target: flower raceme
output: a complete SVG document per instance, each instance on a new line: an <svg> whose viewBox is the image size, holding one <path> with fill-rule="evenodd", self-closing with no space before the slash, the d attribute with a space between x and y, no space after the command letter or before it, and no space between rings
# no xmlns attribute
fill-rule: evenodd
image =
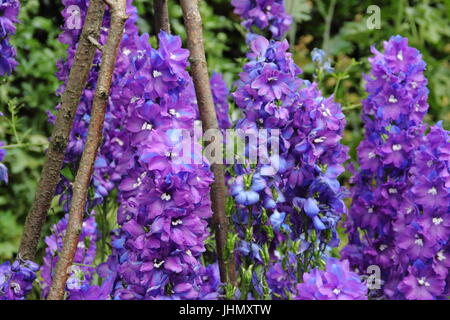
<svg viewBox="0 0 450 320"><path fill-rule="evenodd" d="M279 131L279 155L265 154L269 161L263 164L261 160L256 165L236 164L234 170L236 177L230 181L231 193L236 203L236 209L233 217L240 242L238 248L241 269L253 266L255 271L251 280L255 290L250 293L253 298L267 296L288 298L296 291L296 284L302 279L298 276L319 262L308 259L306 252L322 252L327 245L336 246L338 242L336 227L341 215L347 211L342 200L345 194L336 179L343 170L342 164L348 157L346 148L339 143L342 136L345 121L339 105L330 98L323 98L316 85L300 79L301 70L294 63L288 49L287 41L270 41L262 36L249 34L247 40L250 51L247 56L249 60L236 85L237 89L233 94L236 104L243 112L245 117L237 122L236 128L245 131L248 135L255 134L260 129L268 129L267 141L274 143L270 131ZM268 275L267 285L262 279ZM278 170L272 170L275 162ZM247 156L252 152L246 148ZM302 248L297 246L302 242Z"/></svg>
<svg viewBox="0 0 450 320"><path fill-rule="evenodd" d="M147 299L159 297L213 298L217 295L218 285L210 266L203 267L197 259L204 250L203 240L208 236L206 220L211 214L208 192L212 177L207 163L203 160L197 165L177 165L171 161L171 154L178 144L173 129L191 130L198 114L192 80L186 70L188 51L181 47L181 39L164 33L159 34L159 50L151 48L148 35L139 36L135 26L136 10L129 0L127 10L131 18L127 22L116 65L105 123L104 140L95 164L93 183L95 194L89 205L92 207L102 202L113 188L118 187L118 199L121 204L118 215L118 222L121 228L113 233L113 254L98 269L99 276L105 278L103 286L88 286L90 276L76 283L75 289L69 291L69 296L74 299L103 298L126 299ZM68 167L76 165L82 150L87 130L92 99L88 86L83 96L85 103L77 114L70 145L66 156ZM212 78L215 100L222 111L218 115L225 126L228 119L227 89L219 74ZM67 208L70 199L70 186L64 178L60 187ZM69 29L63 33L62 39L72 39L74 44L79 34ZM90 78L93 91L98 69L93 67ZM100 43L105 42L107 31L104 27ZM145 243L150 251L141 252L142 247L138 243ZM78 1L83 9L81 16L85 16L85 3ZM108 25L109 14L105 17L104 26ZM63 67L64 75L70 69ZM66 6L76 4L69 1ZM95 59L101 59L98 52ZM136 270L138 263L142 268Z"/></svg>
<svg viewBox="0 0 450 320"><path fill-rule="evenodd" d="M173 163L170 155L175 152L179 142L173 133L175 129L193 130L196 113L194 100L183 98L192 95L192 81L186 70L188 51L181 48L181 38L161 32L159 36L160 47L156 50L151 47L146 36L133 38L144 54L134 56L129 71L124 75L117 92L128 93L127 98L120 94L113 96L112 103L122 106L127 112L122 119L124 129L119 139L126 142L123 146L123 156L118 165L118 173L123 177L118 187L120 206L118 214L119 229L113 234L113 256L117 263L117 279L119 286L115 288L114 299L189 299L212 298L217 295L217 287L211 292L212 286L203 284L202 273L207 271L199 262L200 255L205 251L204 242L208 236L207 221L212 213L208 196L212 175L205 159L199 164Z"/></svg>
<svg viewBox="0 0 450 320"><path fill-rule="evenodd" d="M15 24L18 23L17 15L19 14L20 4L19 0L0 0L0 76L3 76L11 74L18 64L16 60L15 61L16 52L15 48L10 45L9 41L11 36L15 34L16 30Z"/></svg>
<svg viewBox="0 0 450 320"><path fill-rule="evenodd" d="M242 25L252 33L254 27L262 30L269 30L274 39L281 39L288 31L292 23L292 17L286 13L284 2L284 0L232 0L231 2L234 8L234 12L243 19Z"/></svg>
<svg viewBox="0 0 450 320"><path fill-rule="evenodd" d="M349 244L343 251L343 255L350 260L352 266L362 272L372 265L380 266L383 285L382 292L373 290L370 294L395 299L438 299L448 296L448 241L450 233L449 214L450 207L449 160L448 156L450 152L449 135L439 123L427 129L422 120L428 108L427 99L427 80L424 75L425 64L418 50L408 46L407 39L397 36L384 43L384 54L373 48L374 56L370 60L372 72L366 76L368 97L363 103L363 117L366 134L358 149L359 170L353 176L353 201L347 226L349 234Z"/></svg>

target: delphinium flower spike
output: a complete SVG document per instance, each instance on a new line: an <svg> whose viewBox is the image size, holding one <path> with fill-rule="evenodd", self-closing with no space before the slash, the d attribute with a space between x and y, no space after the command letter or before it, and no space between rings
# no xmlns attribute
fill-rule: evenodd
<svg viewBox="0 0 450 320"><path fill-rule="evenodd" d="M354 185L352 189L353 201L350 211L350 219L346 222L349 235L349 243L342 253L360 273L365 273L370 265L380 268L381 286L371 291L372 296L394 299L439 299L448 295L448 267L445 262L448 255L450 189L448 184L449 160L449 134L438 124L427 129L422 120L428 109L427 98L428 94L427 81L424 75L425 64L419 51L408 46L408 39L395 36L384 43L384 54L372 48L375 57L369 58L372 68L371 73L366 76L368 97L363 103L363 117L366 134L358 149L359 170L355 172L352 181Z"/></svg>
<svg viewBox="0 0 450 320"><path fill-rule="evenodd" d="M261 297L267 295L278 298L287 298L295 295L296 285L301 279L301 274L318 265L327 246L336 247L339 241L336 228L341 216L347 212L342 200L345 194L336 178L343 170L343 162L348 158L347 149L339 142L342 137L345 120L340 107L332 98L323 98L316 85L300 79L301 70L293 61L288 49L288 41L270 41L263 37L249 34L247 39L250 50L248 55L249 60L240 76L234 96L237 106L241 108L245 116L236 127L249 136L259 136L257 149L263 148L266 143L270 150L272 144L278 145L279 154L268 152L256 165L237 164L234 169L237 176L229 183L236 203L236 209L233 217L239 237L238 252L241 268L253 268L253 276L249 280L254 288L251 295ZM247 146L245 152L247 158L251 150ZM267 130L267 135L260 136L261 130ZM263 280L267 275L267 284Z"/></svg>

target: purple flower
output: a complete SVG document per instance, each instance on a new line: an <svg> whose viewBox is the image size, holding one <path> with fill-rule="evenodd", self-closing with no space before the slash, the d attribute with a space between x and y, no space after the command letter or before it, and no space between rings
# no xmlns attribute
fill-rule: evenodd
<svg viewBox="0 0 450 320"><path fill-rule="evenodd" d="M14 35L16 31L16 27L15 25L18 21L17 17L19 12L20 6L20 2L17 0L1 0L0 3L0 76L8 75L12 73L12 72L18 64L16 60L15 61L16 52L15 48L11 46L9 42L11 35Z"/></svg>
<svg viewBox="0 0 450 320"><path fill-rule="evenodd" d="M31 290L36 276L36 272L39 270L39 266L35 263L31 261L23 261L15 260L12 265L9 261L0 265L0 300L24 300Z"/></svg>
<svg viewBox="0 0 450 320"><path fill-rule="evenodd" d="M267 100L281 99L283 94L287 94L290 92L289 88L288 77L277 70L272 68L270 65L266 65L259 76L253 81L251 85L252 89L257 90L259 96L263 97Z"/></svg>
<svg viewBox="0 0 450 320"><path fill-rule="evenodd" d="M297 284L297 295L294 299L303 300L367 300L367 288L361 281L358 275L349 270L349 262L345 260L344 261L340 261L334 258L328 258L325 271L315 269L303 275L303 283Z"/></svg>
<svg viewBox="0 0 450 320"><path fill-rule="evenodd" d="M292 22L292 17L287 14L284 5L284 0L232 0L232 4L234 7L234 12L244 19L243 24L250 32L254 26L262 30L268 29L274 38L278 39L282 38L289 29Z"/></svg>
<svg viewBox="0 0 450 320"><path fill-rule="evenodd" d="M402 281L399 285L399 290L405 295L406 299L411 300L433 300L434 297L442 295L445 285L445 281L429 267L420 267L410 266L408 269L408 274Z"/></svg>
<svg viewBox="0 0 450 320"><path fill-rule="evenodd" d="M74 258L74 264L71 266L69 276L66 285L66 290L70 297L77 292L86 290L90 285L95 269L95 267L88 267L94 263L96 252L97 228L95 220L95 216L91 216L83 222L82 229L76 252ZM67 214L59 222L52 227L52 234L44 239L47 246L45 250L44 262L41 269L41 273L42 281L41 280L42 296L45 298L48 294L51 286L54 273L58 259L58 254L62 249L64 236L66 231L68 220Z"/></svg>
<svg viewBox="0 0 450 320"><path fill-rule="evenodd" d="M229 91L225 82L221 74L213 72L210 80L211 88L215 105L218 123L221 129L226 129L231 128L232 125L230 121L228 113L229 107L228 101Z"/></svg>
<svg viewBox="0 0 450 320"><path fill-rule="evenodd" d="M435 181L431 181L422 176L417 178L417 180L415 180L414 185L411 191L416 198L416 202L421 205L425 208L430 208L430 209L442 207L448 207L448 188L445 187L440 179L435 179Z"/></svg>
<svg viewBox="0 0 450 320"><path fill-rule="evenodd" d="M5 145L6 144L2 141L0 141L0 181L3 181L6 185L8 182L8 170L7 168L2 162L7 153L5 149L1 147Z"/></svg>

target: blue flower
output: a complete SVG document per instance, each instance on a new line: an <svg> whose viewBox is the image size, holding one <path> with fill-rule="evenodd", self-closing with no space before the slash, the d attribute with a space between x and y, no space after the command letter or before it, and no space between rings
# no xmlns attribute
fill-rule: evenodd
<svg viewBox="0 0 450 320"><path fill-rule="evenodd" d="M274 210L276 211L270 216L270 220L272 225L275 230L279 231L280 229L284 230L288 232L291 232L291 230L289 226L285 223L284 222L286 217L286 213L284 212L279 212L278 210Z"/></svg>
<svg viewBox="0 0 450 320"><path fill-rule="evenodd" d="M252 205L257 203L260 199L259 192L263 190L266 186L266 181L262 178L260 174L254 174L251 180L251 186L246 186L245 180L249 178L247 175L244 179L244 176L239 176L236 178L232 187L232 194L235 198L236 202L243 205Z"/></svg>

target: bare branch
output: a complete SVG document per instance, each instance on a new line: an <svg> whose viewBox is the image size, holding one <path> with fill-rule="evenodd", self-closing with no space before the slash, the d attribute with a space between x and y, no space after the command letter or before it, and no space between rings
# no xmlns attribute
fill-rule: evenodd
<svg viewBox="0 0 450 320"><path fill-rule="evenodd" d="M191 71L195 87L196 93L203 129L205 131L209 129L218 129L218 123L210 85L205 54L201 15L198 9L198 0L181 0L181 4L187 33L188 47L190 51ZM234 257L231 257L228 262L224 261L224 251L226 243L228 230L228 223L225 210L226 206L226 189L224 179L224 165L220 164L212 164L211 169L214 174L215 179L212 185L210 194L212 203L213 217L213 222L215 230L218 257L221 280L223 283L227 282L227 276L232 284L236 284L236 275L234 261Z"/></svg>
<svg viewBox="0 0 450 320"><path fill-rule="evenodd" d="M55 192L56 186L60 178L60 172L63 162L67 144L73 125L74 117L84 88L86 84L96 50L95 46L87 39L90 35L94 40L99 38L100 30L105 10L105 6L102 0L92 0L88 10L72 67L70 72L65 91L62 96L61 100L61 104L53 130L49 146L40 179L32 206L27 216L22 237L18 255L19 259L34 260L42 229Z"/></svg>
<svg viewBox="0 0 450 320"><path fill-rule="evenodd" d="M87 139L73 187L73 194L69 216L63 247L58 260L53 281L48 298L50 300L62 300L64 297L64 291L68 275L69 268L72 266L82 228L83 220L90 182L96 156L101 143L107 103L110 92L111 84L117 57L124 30L124 26L127 19L126 10L126 0L118 0L111 11L111 23L107 42L104 48L97 84L97 88L95 93Z"/></svg>
<svg viewBox="0 0 450 320"><path fill-rule="evenodd" d="M170 23L168 7L168 0L154 0L154 16L156 33L159 33L160 30L162 30L169 34L170 34L171 30L170 29Z"/></svg>

